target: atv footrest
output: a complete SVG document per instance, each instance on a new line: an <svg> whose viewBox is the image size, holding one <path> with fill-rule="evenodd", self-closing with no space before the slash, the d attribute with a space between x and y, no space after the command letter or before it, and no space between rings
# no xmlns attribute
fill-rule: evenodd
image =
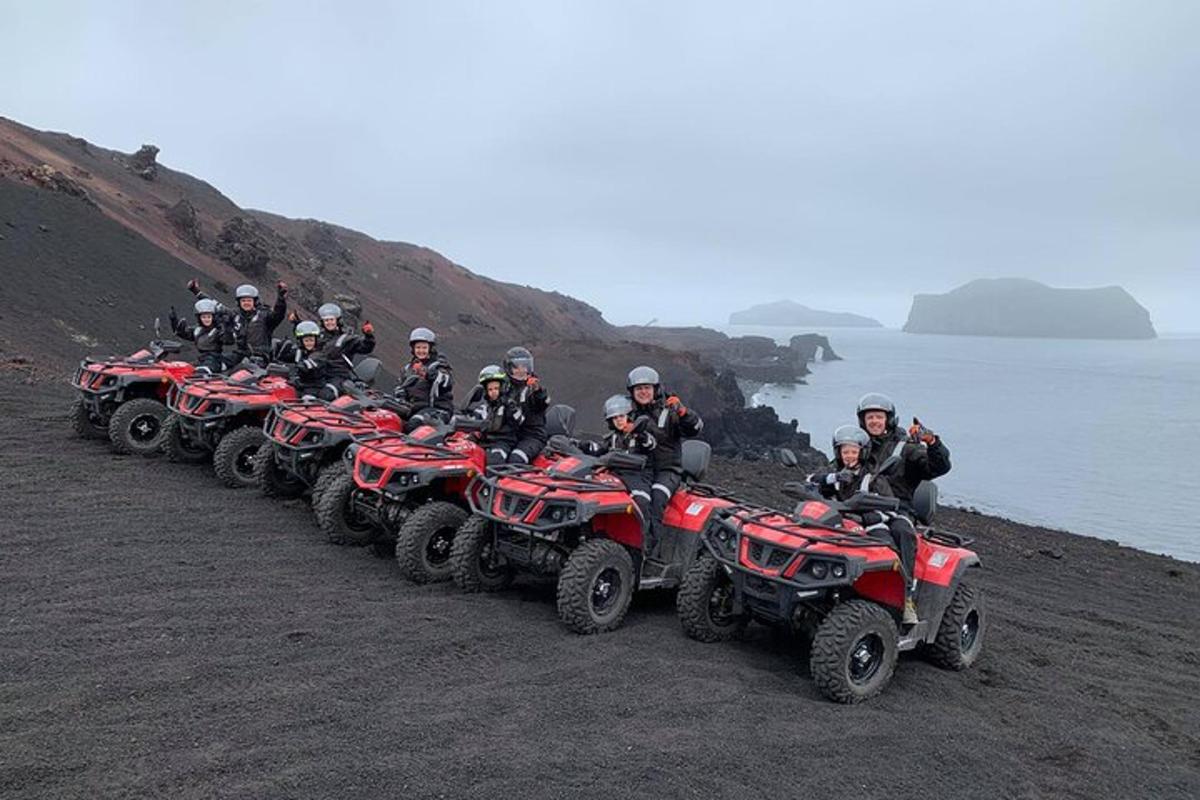
<svg viewBox="0 0 1200 800"><path fill-rule="evenodd" d="M897 646L899 651L905 651L912 650L924 642L928 634L929 626L928 621L921 621L901 634Z"/></svg>

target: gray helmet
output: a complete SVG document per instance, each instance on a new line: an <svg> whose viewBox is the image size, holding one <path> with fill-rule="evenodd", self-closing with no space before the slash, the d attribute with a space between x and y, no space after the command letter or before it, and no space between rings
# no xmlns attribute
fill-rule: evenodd
<svg viewBox="0 0 1200 800"><path fill-rule="evenodd" d="M218 303L214 300L206 298L197 301L194 305L195 312L197 315L206 314L216 314L218 307Z"/></svg>
<svg viewBox="0 0 1200 800"><path fill-rule="evenodd" d="M486 385L486 383L494 381L502 381L507 377L505 372L501 366L493 364L484 367L479 371L478 382L481 385Z"/></svg>
<svg viewBox="0 0 1200 800"><path fill-rule="evenodd" d="M835 431L832 438L832 443L835 455L837 455L842 445L851 444L857 445L861 448L868 446L870 443L870 437L860 426L852 424L839 426Z"/></svg>
<svg viewBox="0 0 1200 800"><path fill-rule="evenodd" d="M880 393L867 393L860 398L857 408L857 416L860 426L865 428L865 414L869 411L883 411L887 416L886 426L889 431L894 429L896 424L896 412L895 405L889 397Z"/></svg>
<svg viewBox="0 0 1200 800"><path fill-rule="evenodd" d="M424 327L417 327L412 330L409 337L409 342L410 346L418 342L425 342L431 345L436 344L436 335L431 329Z"/></svg>
<svg viewBox="0 0 1200 800"><path fill-rule="evenodd" d="M307 320L298 323L293 333L298 340L307 336L319 337L320 333L320 328L315 321Z"/></svg>
<svg viewBox="0 0 1200 800"><path fill-rule="evenodd" d="M335 303L325 303L318 308L318 317L322 319L333 318L341 320L343 313L341 307Z"/></svg>
<svg viewBox="0 0 1200 800"><path fill-rule="evenodd" d="M630 415L633 411L633 403L627 395L612 395L604 402L604 414L606 420L610 420L615 417L621 415Z"/></svg>
<svg viewBox="0 0 1200 800"><path fill-rule="evenodd" d="M511 375L515 367L523 366L528 374L533 374L534 370L534 359L532 353L525 347L517 346L509 349L506 353L503 366L506 374Z"/></svg>
<svg viewBox="0 0 1200 800"><path fill-rule="evenodd" d="M627 382L627 388L630 389L638 385L652 385L657 389L660 384L660 377L658 372L654 369L645 365L636 367L628 373Z"/></svg>
<svg viewBox="0 0 1200 800"><path fill-rule="evenodd" d="M245 298L249 298L258 299L260 295L258 290L255 286L248 284L242 284L237 287L235 291L235 297L239 300Z"/></svg>

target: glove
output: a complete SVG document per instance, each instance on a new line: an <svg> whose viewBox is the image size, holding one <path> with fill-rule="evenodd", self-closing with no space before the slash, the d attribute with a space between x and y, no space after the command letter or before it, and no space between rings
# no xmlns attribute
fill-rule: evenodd
<svg viewBox="0 0 1200 800"><path fill-rule="evenodd" d="M411 368L414 374L423 378L426 374L426 367L424 363L414 360L412 363Z"/></svg>
<svg viewBox="0 0 1200 800"><path fill-rule="evenodd" d="M531 391L536 391L540 386L540 382L537 376L532 374L527 377L526 384Z"/></svg>
<svg viewBox="0 0 1200 800"><path fill-rule="evenodd" d="M937 434L930 429L921 424L915 416L913 422L909 429L909 435L912 440L931 445L937 442L938 438Z"/></svg>
<svg viewBox="0 0 1200 800"><path fill-rule="evenodd" d="M679 397L674 395L671 395L666 398L666 405L677 413L681 417L686 416L688 412L687 408L682 403Z"/></svg>
<svg viewBox="0 0 1200 800"><path fill-rule="evenodd" d="M374 327L370 321L364 321L361 327L361 330L363 334L368 336L372 336L374 332Z"/></svg>
<svg viewBox="0 0 1200 800"><path fill-rule="evenodd" d="M278 281L276 287L277 285L277 291L280 296L286 296L288 291L288 287L287 283L283 281Z"/></svg>
<svg viewBox="0 0 1200 800"><path fill-rule="evenodd" d="M300 317L297 311L293 310L289 312L287 317L288 321L294 325L300 322Z"/></svg>
<svg viewBox="0 0 1200 800"><path fill-rule="evenodd" d="M600 443L592 440L584 440L579 442L579 447L581 451L588 455L594 456L599 454L601 447Z"/></svg>
<svg viewBox="0 0 1200 800"><path fill-rule="evenodd" d="M187 283L187 287L190 292L194 294L198 294L200 290L199 282L195 279L192 279Z"/></svg>
<svg viewBox="0 0 1200 800"><path fill-rule="evenodd" d="M830 472L825 476L824 481L826 484L831 486L841 484L849 484L854 478L854 473L852 470L844 469L837 472Z"/></svg>

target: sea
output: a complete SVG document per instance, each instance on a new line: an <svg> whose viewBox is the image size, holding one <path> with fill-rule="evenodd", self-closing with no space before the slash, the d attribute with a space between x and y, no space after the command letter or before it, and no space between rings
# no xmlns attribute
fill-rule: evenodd
<svg viewBox="0 0 1200 800"><path fill-rule="evenodd" d="M752 403L773 406L783 420L796 419L818 448L828 452L833 429L855 420L856 399L868 391L884 392L896 403L902 424L910 424L914 415L941 436L951 451L953 471L937 481L943 501L1016 520L1093 536L1190 561L1200 561L1200 334L1165 335L1150 341L1054 340L907 334L893 329L834 329L826 332L841 361L815 363L805 385L765 385L753 392ZM785 344L793 334L812 330L749 326L722 326L729 335L765 334Z"/></svg>

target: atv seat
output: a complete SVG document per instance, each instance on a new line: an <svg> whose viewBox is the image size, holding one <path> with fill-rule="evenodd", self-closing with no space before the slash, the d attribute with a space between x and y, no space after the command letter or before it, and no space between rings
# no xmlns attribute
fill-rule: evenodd
<svg viewBox="0 0 1200 800"><path fill-rule="evenodd" d="M913 513L919 523L925 525L931 525L936 510L938 494L937 486L932 481L924 480L919 483L914 491L911 503Z"/></svg>
<svg viewBox="0 0 1200 800"><path fill-rule="evenodd" d="M564 436L570 438L574 435L576 413L574 408L568 405L558 404L549 408L546 413L546 432L548 439L555 436Z"/></svg>
<svg viewBox="0 0 1200 800"><path fill-rule="evenodd" d="M707 469L711 456L711 447L708 443L698 439L689 439L682 442L681 465L685 478L691 481L701 481Z"/></svg>

